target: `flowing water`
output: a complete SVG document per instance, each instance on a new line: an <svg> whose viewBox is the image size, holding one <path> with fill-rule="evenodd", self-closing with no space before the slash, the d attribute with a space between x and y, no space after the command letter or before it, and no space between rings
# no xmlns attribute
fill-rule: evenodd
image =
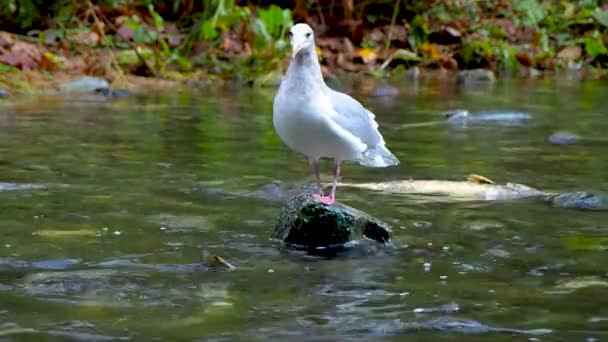
<svg viewBox="0 0 608 342"><path fill-rule="evenodd" d="M338 200L389 222L393 230L393 247L370 246L364 252L327 259L286 251L269 238L282 203L246 195L274 181L290 183L312 180L305 159L286 149L273 131L271 106L274 89L209 90L156 94L114 101L86 101L76 98L0 108L0 182L43 187L0 189L0 341L63 340L355 341L464 340L598 341L608 339L608 213L559 209L531 201L491 202L433 202L351 188L338 188ZM601 81L537 80L504 80L488 89L466 90L437 82L403 83L396 98L372 98L358 92L357 97L375 112L389 147L402 162L397 168L368 169L347 163L343 168L343 181L352 183L410 179L463 180L468 173L478 173L500 183L515 182L551 191L608 190L608 155L602 143L554 146L544 140L553 132L566 130L591 139L602 138L608 130L608 85ZM455 126L443 124L406 128L401 125L441 119L441 111L456 108L524 111L534 116L528 123ZM222 257L237 267L234 271L212 270L200 264L202 249ZM322 164L324 179L329 180L332 164Z"/></svg>

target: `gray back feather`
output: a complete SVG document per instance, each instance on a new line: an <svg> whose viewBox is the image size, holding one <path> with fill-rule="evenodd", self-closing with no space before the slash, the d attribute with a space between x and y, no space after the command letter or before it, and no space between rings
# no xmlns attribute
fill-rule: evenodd
<svg viewBox="0 0 608 342"><path fill-rule="evenodd" d="M373 114L361 105L357 100L346 94L334 90L325 86L325 93L329 98L334 109L339 115L332 115L332 119L339 125L357 137L371 149L373 149L384 140L378 130L378 125L375 121Z"/></svg>

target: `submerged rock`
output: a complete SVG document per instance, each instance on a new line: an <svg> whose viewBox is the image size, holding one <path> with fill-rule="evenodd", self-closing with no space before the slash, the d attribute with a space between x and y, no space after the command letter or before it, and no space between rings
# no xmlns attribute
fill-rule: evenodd
<svg viewBox="0 0 608 342"><path fill-rule="evenodd" d="M390 85L386 84L383 84L376 87L372 90L370 95L374 97L392 97L397 96L399 92L398 89Z"/></svg>
<svg viewBox="0 0 608 342"><path fill-rule="evenodd" d="M444 112L444 116L448 123L452 124L477 123L484 123L488 122L493 123L521 123L532 119L531 115L527 113L512 111L499 111L471 113L467 110L461 109L457 109Z"/></svg>
<svg viewBox="0 0 608 342"><path fill-rule="evenodd" d="M101 88L97 88L92 91L93 94L100 94L106 97L111 98L122 98L131 96L132 94L131 92L125 89L117 89Z"/></svg>
<svg viewBox="0 0 608 342"><path fill-rule="evenodd" d="M598 192L594 193L586 192L572 192L570 193L553 194L547 196L546 200L551 206L561 208L589 210L608 210L608 194Z"/></svg>
<svg viewBox="0 0 608 342"><path fill-rule="evenodd" d="M0 192L5 191L31 190L43 189L46 187L40 184L21 183L23 184L15 183L10 183L0 182Z"/></svg>
<svg viewBox="0 0 608 342"><path fill-rule="evenodd" d="M0 88L0 98L8 97L9 93L8 92L6 89Z"/></svg>
<svg viewBox="0 0 608 342"><path fill-rule="evenodd" d="M391 230L387 224L356 209L340 204L327 205L316 200L310 196L316 191L310 189L288 199L278 218L272 238L280 240L290 247L298 249L306 249L310 251L328 249L348 249L351 244L363 238L368 238L383 243L390 242Z"/></svg>
<svg viewBox="0 0 608 342"><path fill-rule="evenodd" d="M86 76L78 78L62 83L59 87L62 92L71 93L69 92L88 93L105 89L109 89L109 84L107 80L101 78Z"/></svg>
<svg viewBox="0 0 608 342"><path fill-rule="evenodd" d="M479 68L481 69L476 69L464 70L458 73L457 80L458 78L458 83L462 85L466 85L478 83L493 83L495 80L495 76L492 70L485 69Z"/></svg>
<svg viewBox="0 0 608 342"><path fill-rule="evenodd" d="M581 137L575 134L570 133L566 132L555 132L547 138L547 142L550 144L555 145L568 145L575 144L581 141Z"/></svg>

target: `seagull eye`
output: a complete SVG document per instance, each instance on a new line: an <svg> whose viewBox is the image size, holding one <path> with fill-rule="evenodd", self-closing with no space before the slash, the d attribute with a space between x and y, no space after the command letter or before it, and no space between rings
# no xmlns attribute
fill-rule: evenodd
<svg viewBox="0 0 608 342"><path fill-rule="evenodd" d="M311 34L312 33L306 33L305 37L306 35L306 38L310 38Z"/></svg>
<svg viewBox="0 0 608 342"><path fill-rule="evenodd" d="M288 30L287 35L290 40L293 36L293 33L290 31L289 32Z"/></svg>

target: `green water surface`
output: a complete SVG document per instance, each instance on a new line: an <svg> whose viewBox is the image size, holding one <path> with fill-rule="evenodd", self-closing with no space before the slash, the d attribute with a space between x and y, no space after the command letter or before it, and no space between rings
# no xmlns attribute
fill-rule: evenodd
<svg viewBox="0 0 608 342"><path fill-rule="evenodd" d="M18 107L0 107L0 182L45 185L44 189L0 191L0 340L15 341L67 340L330 341L506 340L587 341L608 339L608 213L555 209L532 201L438 203L350 188L338 188L338 200L383 219L393 227L393 248L369 246L364 253L326 260L285 251L269 239L281 204L238 195L276 181L289 182L312 180L306 160L284 147L272 127L272 89L211 90L153 94L115 101L84 101L78 97ZM608 190L608 146L596 143L552 147L544 141L552 132L565 130L592 138L604 138L608 129L608 85L603 81L538 80L503 80L490 89L464 90L448 84L428 82L398 84L401 94L395 98L373 98L357 92L358 99L375 112L388 146L402 162L398 167L374 170L346 163L343 168L344 182L375 182L406 179L463 180L468 173L478 173L501 183L512 181L551 191ZM461 128L442 125L403 129L399 125L441 119L441 111L455 108L526 111L534 117L525 125L470 125ZM202 248L223 257L238 268L233 271L209 271L199 265ZM329 180L332 165L323 163L323 178Z"/></svg>

